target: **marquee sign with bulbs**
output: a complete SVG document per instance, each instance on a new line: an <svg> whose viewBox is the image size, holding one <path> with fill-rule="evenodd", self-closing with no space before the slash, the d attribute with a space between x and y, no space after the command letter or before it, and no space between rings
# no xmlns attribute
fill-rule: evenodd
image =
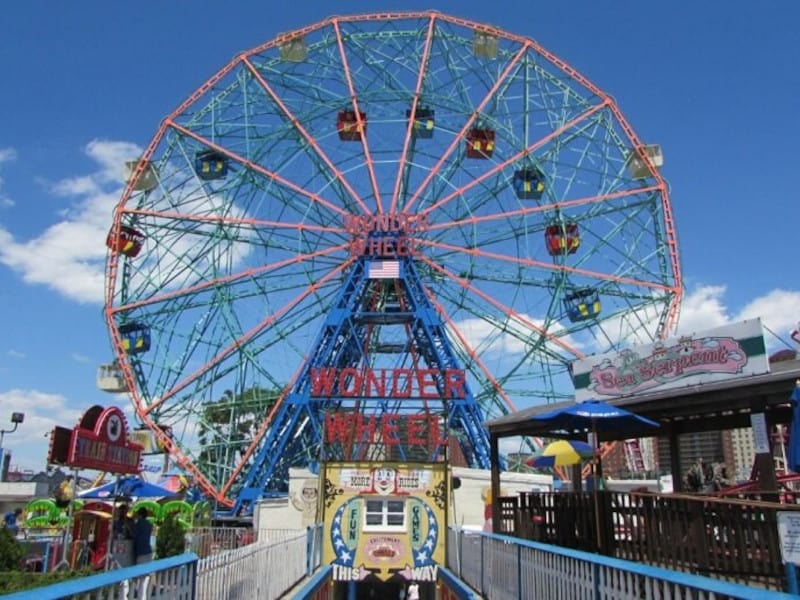
<svg viewBox="0 0 800 600"><path fill-rule="evenodd" d="M126 419L123 412L117 407L103 407L96 404L86 411L77 426L71 430L61 427L56 427L51 436L49 462L53 464L62 464L77 469L86 468L121 474L139 474L142 446L129 441Z"/></svg>

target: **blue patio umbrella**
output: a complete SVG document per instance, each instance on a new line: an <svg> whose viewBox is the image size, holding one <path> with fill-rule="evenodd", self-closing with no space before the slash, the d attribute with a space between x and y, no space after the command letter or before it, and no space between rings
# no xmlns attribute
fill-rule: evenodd
<svg viewBox="0 0 800 600"><path fill-rule="evenodd" d="M790 429L787 457L788 468L796 474L800 468L800 383L795 388L790 398L793 408L793 416Z"/></svg>
<svg viewBox="0 0 800 600"><path fill-rule="evenodd" d="M594 437L594 443L598 444L598 433L613 431L617 433L627 431L634 432L646 428L656 428L661 427L657 422L624 409L599 400L590 400L580 403L575 403L537 415L531 420L548 424L550 428L547 432L557 436L573 436L585 433L592 433ZM595 483L593 491L597 541L599 548L602 539L601 532L599 504L596 491L599 486ZM596 481L601 477L601 464L599 457L594 466Z"/></svg>
<svg viewBox="0 0 800 600"><path fill-rule="evenodd" d="M163 487L149 483L139 477L131 476L124 476L110 483L86 490L78 494L78 497L92 499L143 498L150 498L173 497L178 494Z"/></svg>
<svg viewBox="0 0 800 600"><path fill-rule="evenodd" d="M581 434L590 432L595 434L610 431L619 432L627 430L639 431L643 428L656 428L661 427L657 422L624 409L599 400L591 400L580 403L576 403L531 417L533 421L546 423L550 425L549 433L563 436Z"/></svg>

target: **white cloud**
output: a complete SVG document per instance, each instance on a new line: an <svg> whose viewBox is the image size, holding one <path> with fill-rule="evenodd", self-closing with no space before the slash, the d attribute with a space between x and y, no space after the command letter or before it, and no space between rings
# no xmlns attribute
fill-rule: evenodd
<svg viewBox="0 0 800 600"><path fill-rule="evenodd" d="M16 160L17 154L15 149L8 147L6 148L0 148L0 166L4 163ZM0 176L0 207L11 207L15 204L13 200L5 194L3 190L4 182L3 178Z"/></svg>
<svg viewBox="0 0 800 600"><path fill-rule="evenodd" d="M141 149L136 145L125 142L94 140L87 145L84 152L99 166L94 173L58 181L50 187L54 193L75 200L61 215L62 220L45 229L38 237L25 241L16 240L8 230L0 228L0 262L18 273L26 283L44 285L73 300L83 303L100 303L103 299L106 249L105 240L112 218L113 209L121 195L124 183L124 162L141 154ZM4 151L0 150L0 158Z"/></svg>
<svg viewBox="0 0 800 600"><path fill-rule="evenodd" d="M70 406L66 398L58 394L51 394L34 390L14 389L0 393L0 427L8 429L6 421L12 412L23 412L25 416L24 421L13 434L5 434L4 447L12 452L11 465L22 470L40 471L45 469L47 460L48 436L55 426L75 427L81 415L81 411Z"/></svg>
<svg viewBox="0 0 800 600"><path fill-rule="evenodd" d="M73 360L80 363L89 364L93 364L95 361L91 358L85 355L80 354L76 353L69 354Z"/></svg>
<svg viewBox="0 0 800 600"><path fill-rule="evenodd" d="M477 318L471 318L458 321L455 325L470 347L482 355L494 354L499 356L513 354L522 354L528 350L527 338L534 338L538 340L539 334L535 327L545 328L545 320L523 313L519 313L516 318L509 317L504 325L507 329L517 331L518 337L505 332L498 326L485 320ZM560 338L562 342L573 348L581 349L584 345L571 335L564 335L564 328L558 321L552 321L549 331L551 334ZM564 353L564 349L560 345L548 340L546 344L554 353Z"/></svg>
<svg viewBox="0 0 800 600"><path fill-rule="evenodd" d="M524 352L525 348L525 342L507 334L505 334L492 324L481 319L471 318L460 321L456 324L459 330L471 347L481 354L485 352L517 354Z"/></svg>
<svg viewBox="0 0 800 600"><path fill-rule="evenodd" d="M26 354L20 351L15 350L13 349L9 349L7 353L10 357L19 359L27 357L26 356Z"/></svg>
<svg viewBox="0 0 800 600"><path fill-rule="evenodd" d="M777 335L788 340L788 334L800 320L800 291L776 289L751 301L740 310L735 320L742 320L761 316L763 324Z"/></svg>
<svg viewBox="0 0 800 600"><path fill-rule="evenodd" d="M48 184L48 189L54 194L68 199L70 204L58 213L59 221L49 226L36 237L26 241L16 239L12 233L0 226L0 262L18 273L25 283L45 286L67 298L82 303L99 303L103 301L107 252L105 240L113 219L113 213L124 189L126 162L141 155L141 148L132 143L100 140L95 140L86 145L85 153L96 165L95 171ZM168 248L155 248L153 254L140 260L137 271L131 275L132 286L143 285L142 281L157 284L164 273L172 274L172 287L193 282L202 265L213 262L217 264L240 264L254 247L244 241L222 249L218 253L196 256L189 252L194 240L181 238L170 243ZM223 205L228 218L245 217L244 212L235 206L226 206L223 197L205 194L205 189L195 182L189 185L197 187L194 197L190 189L183 198L183 209L201 214L219 214ZM175 277L176 268L185 278ZM171 264L181 261L188 263L180 266Z"/></svg>
<svg viewBox="0 0 800 600"><path fill-rule="evenodd" d="M684 296L681 309L677 334L687 334L697 331L701 331L723 325L731 321L727 308L722 301L727 287L718 285L705 285Z"/></svg>
<svg viewBox="0 0 800 600"><path fill-rule="evenodd" d="M781 340L788 341L788 333L800 318L800 291L794 290L775 289L753 299L738 311L730 311L723 300L727 287L718 285L704 285L686 295L683 302L678 330L679 334L702 331L730 323L760 317L766 329L766 342L769 347L782 346ZM770 331L781 339L777 339Z"/></svg>
<svg viewBox="0 0 800 600"><path fill-rule="evenodd" d="M794 328L800 319L800 291L777 289L755 298L737 311L730 310L725 301L726 285L703 285L684 296L678 329L673 335L685 334L702 331L747 319L760 317L765 328L765 340L770 349L784 347L783 342L789 340L789 331ZM525 350L525 343L514 336L502 333L495 325L481 319L471 318L457 322L456 326L471 347L485 359L489 356L499 357L519 354ZM604 322L604 328L613 339L623 339L625 345L650 343L658 315L652 314L652 307L646 307L637 314L630 313L624 318L611 319ZM566 336L562 339L573 347L586 352L605 352L593 347L591 341L578 341L575 337ZM526 321L542 326L545 321L526 315L521 315ZM563 330L555 322L551 327L551 332L560 336ZM552 349L559 353L559 348L548 342ZM527 329L528 325L517 324L519 328Z"/></svg>

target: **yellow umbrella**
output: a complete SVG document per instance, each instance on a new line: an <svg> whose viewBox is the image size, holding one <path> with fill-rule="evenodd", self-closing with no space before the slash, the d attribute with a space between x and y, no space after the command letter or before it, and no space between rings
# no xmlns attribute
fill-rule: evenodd
<svg viewBox="0 0 800 600"><path fill-rule="evenodd" d="M534 456L526 460L525 464L532 467L552 467L567 466L577 464L593 457L595 453L593 447L589 444L584 442L571 440L557 440L546 445L542 450Z"/></svg>

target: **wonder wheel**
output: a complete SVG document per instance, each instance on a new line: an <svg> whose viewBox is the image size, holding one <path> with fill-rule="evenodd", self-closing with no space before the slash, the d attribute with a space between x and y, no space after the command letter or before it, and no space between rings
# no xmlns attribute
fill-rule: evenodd
<svg viewBox="0 0 800 600"><path fill-rule="evenodd" d="M365 370L460 366L481 421L517 408L570 397L569 363L580 356L662 336L674 321L682 292L677 247L659 148L641 143L612 98L533 40L434 12L335 17L277 38L241 54L216 73L163 121L142 157L131 157L129 181L117 207L108 241L106 313L119 373L139 416L210 495L230 506L242 489L252 490L247 500L285 489L286 468L315 461L321 422L302 383L310 367ZM483 445L468 404L460 422L461 440ZM464 449L467 462L485 467L485 448ZM363 309L367 314L411 311L407 321L384 316L350 318Z"/></svg>

